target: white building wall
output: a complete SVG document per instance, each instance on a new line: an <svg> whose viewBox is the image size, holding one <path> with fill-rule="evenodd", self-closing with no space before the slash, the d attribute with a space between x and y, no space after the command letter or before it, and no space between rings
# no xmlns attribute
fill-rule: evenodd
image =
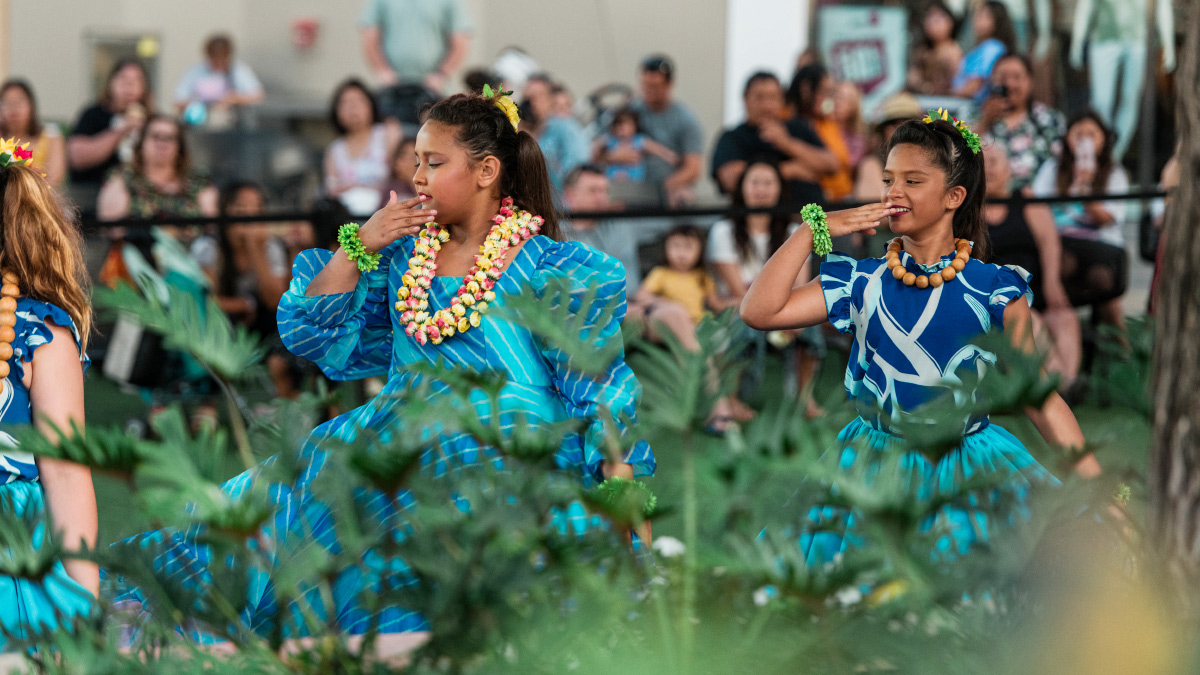
<svg viewBox="0 0 1200 675"><path fill-rule="evenodd" d="M89 32L152 33L160 37L160 72L155 87L160 107L168 106L172 89L188 67L199 60L203 39L218 30L232 35L238 56L248 62L263 80L272 102L322 108L336 83L348 75L367 75L355 25L362 3L356 0L0 0L8 4L11 31L0 47L8 56L9 74L29 78L39 95L43 117L69 123L94 96L85 38ZM732 99L726 89L745 75L725 72L727 56L739 70L759 62L783 70L796 57L796 37L804 32L794 17L807 14L806 0L467 0L476 29L469 65L487 62L507 45L519 45L580 95L614 80L635 85L637 64L647 53L666 52L677 62L677 95L698 114L710 145L732 111L727 100L740 99L740 83ZM318 20L320 36L313 49L301 53L291 46L291 21L308 16ZM738 41L732 50L726 44L727 1L746 8L750 23L738 22Z"/></svg>

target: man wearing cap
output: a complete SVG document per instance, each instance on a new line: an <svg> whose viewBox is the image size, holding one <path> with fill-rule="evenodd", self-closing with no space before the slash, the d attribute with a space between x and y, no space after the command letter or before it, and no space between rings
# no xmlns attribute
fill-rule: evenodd
<svg viewBox="0 0 1200 675"><path fill-rule="evenodd" d="M683 104L672 98L674 65L668 57L654 54L643 61L640 71L640 86L641 96L632 103L633 110L637 111L643 132L652 139L673 151L679 158L676 164L672 165L653 155L646 157L647 182L658 190L658 202L676 206L694 202L694 187L701 175L704 140L702 128L694 114Z"/></svg>

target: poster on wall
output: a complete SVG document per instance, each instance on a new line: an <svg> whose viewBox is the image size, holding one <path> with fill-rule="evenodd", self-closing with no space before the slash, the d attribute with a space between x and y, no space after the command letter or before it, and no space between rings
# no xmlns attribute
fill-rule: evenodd
<svg viewBox="0 0 1200 675"><path fill-rule="evenodd" d="M907 9L894 7L848 6L823 6L818 9L817 47L835 79L854 82L863 94L863 113L869 120L887 97L902 90L905 82L909 41Z"/></svg>

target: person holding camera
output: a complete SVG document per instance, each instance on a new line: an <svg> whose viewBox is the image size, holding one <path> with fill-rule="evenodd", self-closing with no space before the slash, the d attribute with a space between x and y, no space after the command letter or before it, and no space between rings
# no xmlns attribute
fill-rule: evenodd
<svg viewBox="0 0 1200 675"><path fill-rule="evenodd" d="M1097 319L1124 332L1125 322L1121 297L1127 288L1129 263L1124 234L1125 224L1129 217L1129 202L1120 200L1052 203L1051 210L1062 239L1062 281L1073 307L1091 306ZM1073 116L1069 124L1062 155L1045 163L1030 189L1036 197L1067 197L1097 195L1119 195L1129 192L1130 182L1127 173L1114 156L1115 134L1095 110L1085 110Z"/></svg>
<svg viewBox="0 0 1200 675"><path fill-rule="evenodd" d="M1065 117L1062 113L1032 99L1032 65L1026 56L1011 53L999 58L992 71L990 92L981 107L981 126L994 143L1004 149L1009 161L1011 176L1010 188L1013 194L1026 194L1042 166L1048 160L1059 156L1066 131Z"/></svg>

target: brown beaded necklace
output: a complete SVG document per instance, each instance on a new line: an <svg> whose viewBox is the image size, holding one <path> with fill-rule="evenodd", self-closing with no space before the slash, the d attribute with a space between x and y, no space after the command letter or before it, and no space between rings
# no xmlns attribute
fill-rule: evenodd
<svg viewBox="0 0 1200 675"><path fill-rule="evenodd" d="M18 279L17 275L9 271L2 271L0 275L3 283L0 287L0 379L7 378L10 373L9 359L14 355L12 344L16 337L15 331L16 319L17 299L20 295Z"/></svg>
<svg viewBox="0 0 1200 675"><path fill-rule="evenodd" d="M900 261L900 254L903 250L902 239L896 238L889 242L886 255L887 265L896 279L901 281L908 286L915 286L920 289L925 289L929 287L937 288L945 282L952 281L958 273L964 269L969 259L972 246L971 242L965 239L955 238L956 257L948 266L943 268L938 272L927 275L920 275L907 271Z"/></svg>

